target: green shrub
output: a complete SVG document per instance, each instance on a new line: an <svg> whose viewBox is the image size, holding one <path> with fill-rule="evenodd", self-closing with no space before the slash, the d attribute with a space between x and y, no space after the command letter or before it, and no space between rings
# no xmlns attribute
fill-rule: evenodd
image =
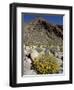
<svg viewBox="0 0 74 90"><path fill-rule="evenodd" d="M40 56L36 58L33 62L33 67L37 72L39 74L51 74L58 73L60 70L60 66L57 62L57 60L54 56L46 55L40 55Z"/></svg>

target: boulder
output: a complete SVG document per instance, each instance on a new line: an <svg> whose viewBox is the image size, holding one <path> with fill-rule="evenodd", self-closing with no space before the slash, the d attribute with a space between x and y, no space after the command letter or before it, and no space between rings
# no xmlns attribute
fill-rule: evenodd
<svg viewBox="0 0 74 90"><path fill-rule="evenodd" d="M34 60L37 56L38 58L39 53L35 50L33 50L31 54L31 58Z"/></svg>

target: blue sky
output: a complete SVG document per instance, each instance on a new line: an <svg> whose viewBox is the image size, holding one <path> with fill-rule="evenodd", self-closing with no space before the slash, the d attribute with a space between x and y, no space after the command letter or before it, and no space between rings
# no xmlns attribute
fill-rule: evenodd
<svg viewBox="0 0 74 90"><path fill-rule="evenodd" d="M41 17L48 21L50 23L54 24L63 25L63 15L41 15L37 14L39 15L33 14L23 14L23 20L26 24L27 23L39 17Z"/></svg>

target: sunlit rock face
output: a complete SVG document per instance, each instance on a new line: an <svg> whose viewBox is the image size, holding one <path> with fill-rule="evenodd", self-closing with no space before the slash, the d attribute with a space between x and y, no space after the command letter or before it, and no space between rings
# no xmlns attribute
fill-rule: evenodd
<svg viewBox="0 0 74 90"><path fill-rule="evenodd" d="M33 60L37 57L38 57L39 53L35 50L33 50L31 54L31 56Z"/></svg>
<svg viewBox="0 0 74 90"><path fill-rule="evenodd" d="M26 57L24 60L24 71L27 71L31 69L31 63L32 63L30 59Z"/></svg>
<svg viewBox="0 0 74 90"><path fill-rule="evenodd" d="M24 60L23 63L24 61L23 65L24 71L23 70L24 73L22 74L27 75L36 75L37 74L35 70L31 69L32 65L32 60L26 56L25 56Z"/></svg>

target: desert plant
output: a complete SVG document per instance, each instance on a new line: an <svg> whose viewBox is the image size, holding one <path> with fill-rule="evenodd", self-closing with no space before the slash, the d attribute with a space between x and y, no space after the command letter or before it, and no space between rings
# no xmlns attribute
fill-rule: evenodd
<svg viewBox="0 0 74 90"><path fill-rule="evenodd" d="M55 56L45 55L40 55L39 57L35 58L35 60L33 62L33 67L37 72L39 74L52 74L59 73L60 69L60 65L57 61L57 58L53 57Z"/></svg>

